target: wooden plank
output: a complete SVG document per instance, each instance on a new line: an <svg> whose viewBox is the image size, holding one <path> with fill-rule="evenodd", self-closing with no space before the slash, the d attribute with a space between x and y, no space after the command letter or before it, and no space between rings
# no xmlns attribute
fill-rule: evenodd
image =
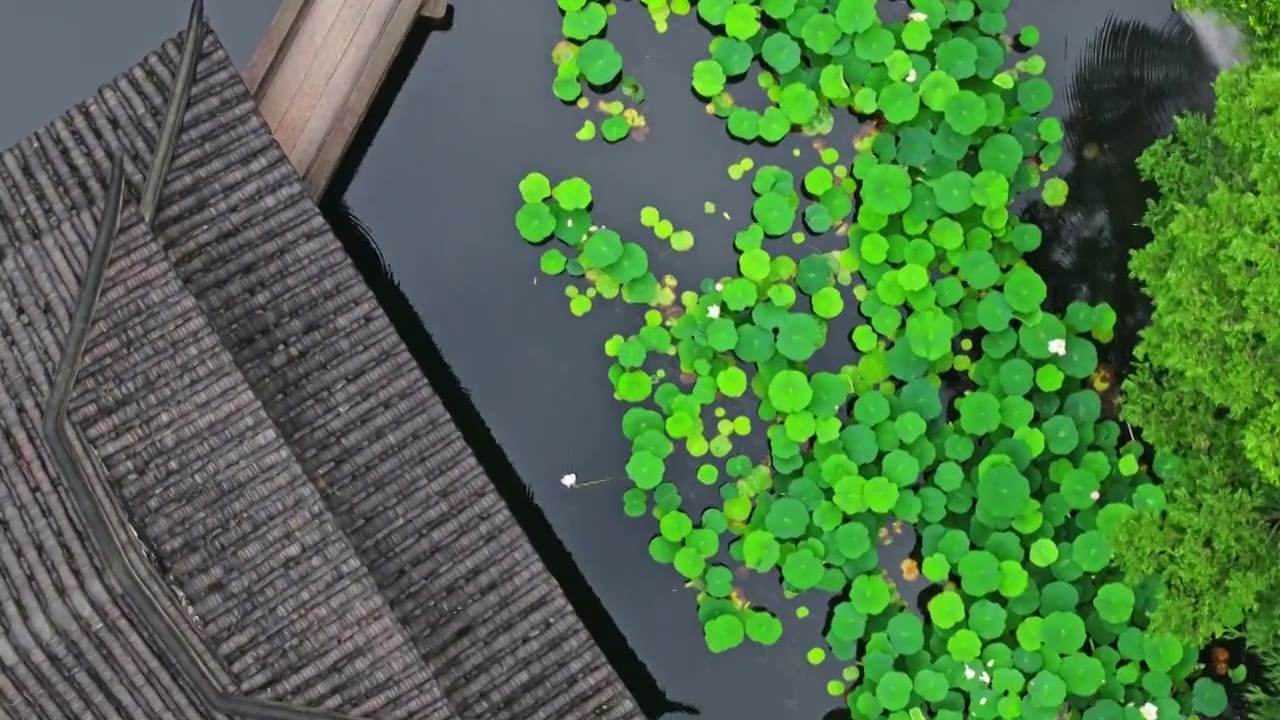
<svg viewBox="0 0 1280 720"><path fill-rule="evenodd" d="M332 127L331 136L352 139L358 129L384 78L387 70L395 59L401 44L383 43L374 48L360 74L352 86L348 99L348 106L362 108L361 112L341 113ZM337 168L346 152L349 143L323 142L314 149L316 167L328 168L329 176ZM392 27L404 22L411 26L419 10L409 3L400 3L397 13L391 20Z"/></svg>
<svg viewBox="0 0 1280 720"><path fill-rule="evenodd" d="M418 16L439 17L447 8L447 0L284 0L243 75L259 106L259 110L300 175L312 197L320 197L341 160L387 72Z"/></svg>
<svg viewBox="0 0 1280 720"><path fill-rule="evenodd" d="M247 86L251 93L256 93L263 81L269 68L275 60L281 48L285 43L289 33L298 24L298 19L307 0L283 0L279 8L243 74Z"/></svg>

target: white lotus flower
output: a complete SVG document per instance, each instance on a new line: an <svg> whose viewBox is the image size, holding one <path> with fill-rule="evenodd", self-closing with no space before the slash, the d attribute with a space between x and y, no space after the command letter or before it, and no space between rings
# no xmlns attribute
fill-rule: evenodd
<svg viewBox="0 0 1280 720"><path fill-rule="evenodd" d="M908 19L912 21L922 22L927 20L927 16L924 12L914 11L908 15Z"/></svg>
<svg viewBox="0 0 1280 720"><path fill-rule="evenodd" d="M1048 351L1052 354L1059 356L1065 356L1067 353L1065 338L1051 340L1048 345Z"/></svg>
<svg viewBox="0 0 1280 720"><path fill-rule="evenodd" d="M917 78L917 72L915 68L912 68L909 72L905 78L905 82L910 83L914 82Z"/></svg>
<svg viewBox="0 0 1280 720"><path fill-rule="evenodd" d="M964 671L966 679L974 679L977 675L976 671L973 668L966 666Z"/></svg>
<svg viewBox="0 0 1280 720"><path fill-rule="evenodd" d="M1091 492L1090 496L1092 500L1097 501L1100 499L1100 492L1098 491L1095 491Z"/></svg>
<svg viewBox="0 0 1280 720"><path fill-rule="evenodd" d="M1157 720L1158 710L1157 706L1150 702L1148 702L1139 708L1140 713L1145 720Z"/></svg>
<svg viewBox="0 0 1280 720"><path fill-rule="evenodd" d="M714 304L707 308L707 317L714 319L719 318L720 316L721 309L719 304Z"/></svg>
<svg viewBox="0 0 1280 720"><path fill-rule="evenodd" d="M560 479L560 483L567 488L574 488L577 482L577 477L575 473L570 473L565 475Z"/></svg>
<svg viewBox="0 0 1280 720"><path fill-rule="evenodd" d="M983 683L989 685L991 681L991 678L989 674L985 672L983 672L980 678Z"/></svg>
<svg viewBox="0 0 1280 720"><path fill-rule="evenodd" d="M722 282L717 282L714 287L714 289L718 292L722 292L724 288L724 286Z"/></svg>

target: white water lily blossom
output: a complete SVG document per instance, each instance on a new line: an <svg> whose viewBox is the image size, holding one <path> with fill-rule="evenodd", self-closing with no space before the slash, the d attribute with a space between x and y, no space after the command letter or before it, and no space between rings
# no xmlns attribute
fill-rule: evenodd
<svg viewBox="0 0 1280 720"><path fill-rule="evenodd" d="M1101 496L1099 491L1093 491L1090 495L1091 499L1095 501L1099 500Z"/></svg>
<svg viewBox="0 0 1280 720"><path fill-rule="evenodd" d="M905 78L905 82L910 83L914 82L917 78L917 72L914 67L908 73Z"/></svg>
<svg viewBox="0 0 1280 720"><path fill-rule="evenodd" d="M579 483L576 473L568 473L561 478L560 482L565 488L572 489L579 489L601 484L611 481L612 477L581 483Z"/></svg>
<svg viewBox="0 0 1280 720"><path fill-rule="evenodd" d="M970 680L974 679L978 679L983 683L990 686L991 679L990 675L984 671L979 674L979 671L968 665L965 665L964 670L965 678ZM979 669L981 669L981 665L979 665Z"/></svg>
<svg viewBox="0 0 1280 720"><path fill-rule="evenodd" d="M714 304L707 308L707 317L714 319L719 318L720 316L721 309L719 304Z"/></svg>
<svg viewBox="0 0 1280 720"><path fill-rule="evenodd" d="M1048 344L1048 351L1052 354L1059 356L1065 356L1067 353L1065 337L1051 340Z"/></svg>
<svg viewBox="0 0 1280 720"><path fill-rule="evenodd" d="M1150 702L1148 702L1140 707L1139 711L1144 720L1157 720L1158 713L1158 709L1156 705Z"/></svg>
<svg viewBox="0 0 1280 720"><path fill-rule="evenodd" d="M928 19L925 13L917 11L913 11L908 15L908 19L913 21L922 22Z"/></svg>
<svg viewBox="0 0 1280 720"><path fill-rule="evenodd" d="M717 282L714 287L714 288L717 292L721 292L724 290L724 286L722 282Z"/></svg>

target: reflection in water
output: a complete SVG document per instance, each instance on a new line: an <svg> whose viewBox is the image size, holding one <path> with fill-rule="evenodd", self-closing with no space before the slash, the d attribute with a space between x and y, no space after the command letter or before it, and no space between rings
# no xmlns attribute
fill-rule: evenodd
<svg viewBox="0 0 1280 720"><path fill-rule="evenodd" d="M670 699L624 637L537 505L528 486L523 482L495 438L405 294L369 228L349 209L344 197L376 135L432 33L451 30L455 18L452 5L443 20L421 19L415 25L390 69L320 203L321 211L440 399L547 567L561 586L580 619L636 701L642 713L651 718L700 715L697 709Z"/></svg>
<svg viewBox="0 0 1280 720"><path fill-rule="evenodd" d="M677 715L698 716L698 709L670 699L627 641L553 529L493 435L403 291L366 225L353 213L342 198L347 188L347 181L332 184L321 204L321 211L407 347L521 527L534 546L544 564L563 589L575 611L645 715L653 719ZM355 148L344 163L358 164L374 133L363 130L356 135ZM336 178L352 178L355 168L342 167ZM393 82L383 88L395 90L400 84ZM380 115L366 122L380 124Z"/></svg>
<svg viewBox="0 0 1280 720"><path fill-rule="evenodd" d="M1210 112L1213 104L1212 81L1217 71L1194 32L1180 14L1172 14L1160 28L1110 15L1084 49L1066 91L1064 175L1071 189L1067 205L1052 209L1037 200L1021 212L1024 218L1042 226L1045 244L1028 259L1043 274L1049 286L1049 306L1059 313L1073 300L1111 304L1118 316L1114 343L1099 348L1103 361L1120 371L1127 369L1138 330L1149 322L1150 304L1126 269L1130 252L1148 242L1151 233L1138 225L1156 188L1140 179L1135 160L1153 141L1172 132L1174 116L1189 111Z"/></svg>
<svg viewBox="0 0 1280 720"><path fill-rule="evenodd" d="M1037 200L1022 215L1041 225L1046 242L1029 260L1042 272L1049 286L1051 306L1058 312L1073 300L1110 303L1117 312L1115 341L1099 348L1100 358L1122 374L1129 368L1138 332L1150 322L1151 303L1128 273L1129 255L1150 241L1151 232L1138 225L1158 188L1140 178L1135 160L1152 142L1173 132L1173 117L1191 112L1212 114L1214 103L1212 83L1220 71L1241 58L1238 49L1239 33L1202 14L1188 20L1176 12L1158 29L1135 21L1109 19L1086 47L1067 90L1068 111L1064 120L1069 203L1061 208L1049 208ZM1251 678L1262 677L1259 659L1244 652L1243 641L1235 640L1232 655L1243 658ZM1231 706L1222 720L1247 716L1237 687L1231 686ZM1202 650L1201 661L1208 662L1215 645Z"/></svg>

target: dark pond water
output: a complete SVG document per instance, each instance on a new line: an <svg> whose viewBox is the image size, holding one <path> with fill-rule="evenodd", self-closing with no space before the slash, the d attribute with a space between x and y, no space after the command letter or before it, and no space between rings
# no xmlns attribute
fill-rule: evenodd
<svg viewBox="0 0 1280 720"><path fill-rule="evenodd" d="M669 568L652 563L646 549L654 523L622 516L624 481L567 491L558 480L571 471L583 480L620 476L629 448L619 429L623 406L612 399L603 344L610 335L639 327L639 311L603 302L582 319L569 314L562 281L538 276L538 253L521 242L512 224L518 179L535 169L555 179L580 174L595 186L596 217L632 240L653 236L639 224L639 208L650 204L698 239L693 252L656 254L657 270L676 273L687 285L734 268L732 234L748 223L750 192L727 177L726 168L746 155L761 163L795 164L795 147L811 167L814 153L807 140L790 141L771 153L733 143L688 90L690 66L705 55L709 34L693 20L674 18L669 32L659 36L636 3L623 3L609 34L648 91L643 108L651 131L645 143L581 143L573 138L584 112L562 106L551 95L551 48L559 38L559 15L551 0L465 0L445 30L418 29L362 138L324 207L432 379L461 418L470 439L639 700L652 717L695 711L708 720L841 718L823 686L839 667L810 668L803 654L820 639L822 608L800 621L776 597L755 598L779 611L789 630L779 647L712 656L704 649L692 594ZM1168 0L1013 0L1009 25L1037 24L1058 101L1051 111L1066 121L1070 143L1061 167L1073 187L1070 205L1055 211L1031 205L1024 211L1044 223L1047 243L1034 259L1052 283L1054 303L1079 298L1113 302L1125 320L1111 362L1123 368L1132 334L1147 313L1123 269L1128 251L1145 240L1135 224L1150 191L1138 179L1132 161L1154 138L1168 130L1175 110L1209 106L1214 65L1197 35L1169 10ZM848 133L827 140L850 156ZM905 535L886 554L911 550Z"/></svg>
<svg viewBox="0 0 1280 720"><path fill-rule="evenodd" d="M0 98L4 98L0 119L0 148L9 147L86 97L116 73L130 67L165 40L186 27L189 5L188 0L40 0L32 2L8 0L0 4ZM237 66L247 63L281 0L205 0L205 14Z"/></svg>

